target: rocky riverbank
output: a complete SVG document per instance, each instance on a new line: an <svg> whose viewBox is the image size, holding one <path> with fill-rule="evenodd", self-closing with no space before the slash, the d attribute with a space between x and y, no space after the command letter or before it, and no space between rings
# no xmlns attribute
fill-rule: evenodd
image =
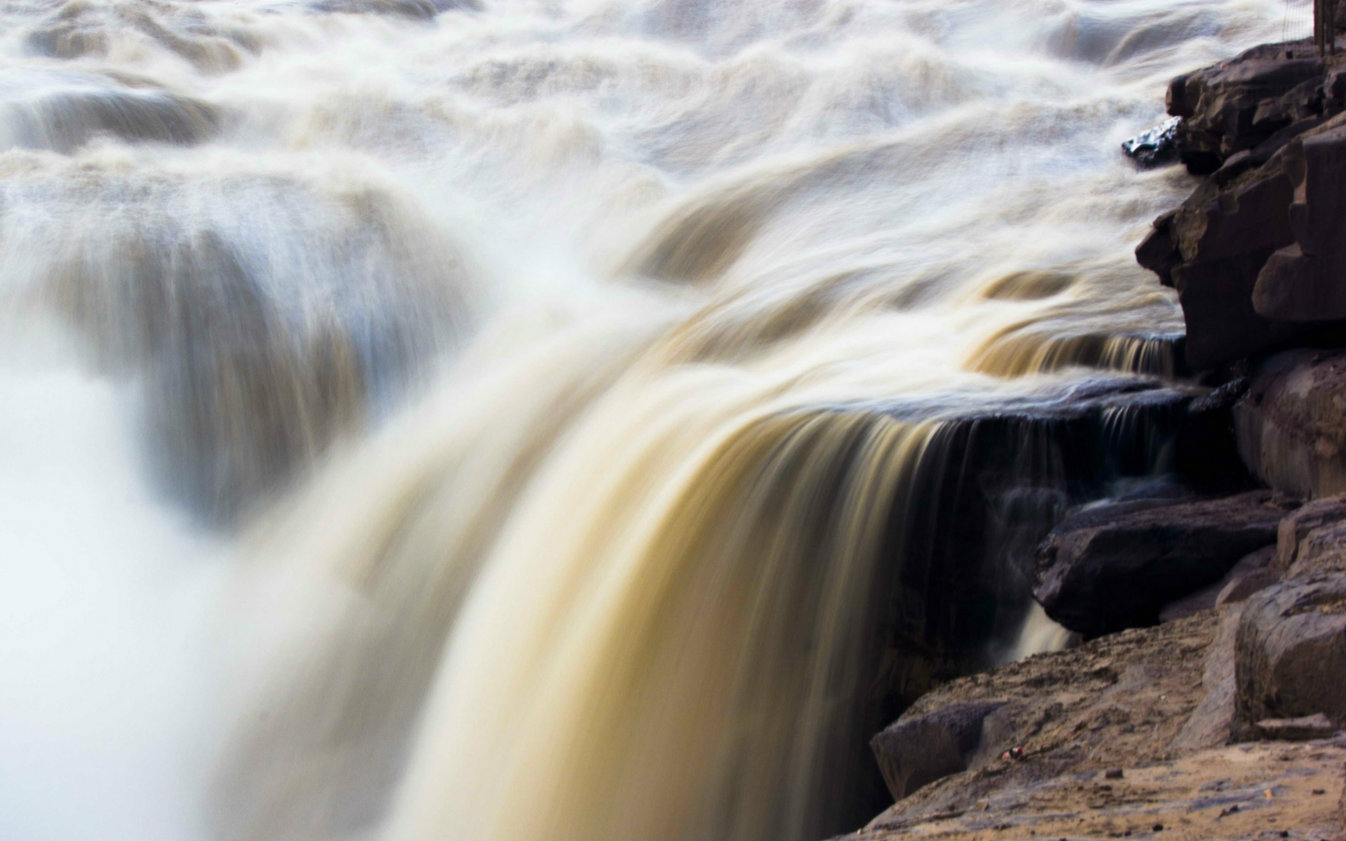
<svg viewBox="0 0 1346 841"><path fill-rule="evenodd" d="M871 742L895 804L857 834L867 838L1015 839L1019 838L1346 839L1346 51L1320 58L1310 42L1262 45L1231 60L1176 78L1167 92L1175 157L1203 180L1186 203L1158 219L1136 258L1177 291L1187 323L1186 370L1212 392L1189 407L1214 433L1178 440L1178 461L1209 475L1250 474L1258 484L1093 505L1067 513L1037 550L1034 595L1052 618L1089 640L1077 648L1036 657L946 684L924 696Z"/></svg>

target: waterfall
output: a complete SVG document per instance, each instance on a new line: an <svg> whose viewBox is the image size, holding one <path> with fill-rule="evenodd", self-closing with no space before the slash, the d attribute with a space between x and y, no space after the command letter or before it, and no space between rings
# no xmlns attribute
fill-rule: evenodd
<svg viewBox="0 0 1346 841"><path fill-rule="evenodd" d="M1057 514L1127 483L1164 482L1186 386L1172 381L1183 322L1175 301L1130 256L1151 218L1191 189L1180 170L1136 171L1116 152L1120 140L1159 121L1168 77L1279 35L1285 5L1273 0L370 0L13 0L0 8L0 523L0 552L12 582L0 613L0 700L0 837L810 838L851 830L884 804L866 740L935 681L1064 642L1027 597L1032 547Z"/></svg>

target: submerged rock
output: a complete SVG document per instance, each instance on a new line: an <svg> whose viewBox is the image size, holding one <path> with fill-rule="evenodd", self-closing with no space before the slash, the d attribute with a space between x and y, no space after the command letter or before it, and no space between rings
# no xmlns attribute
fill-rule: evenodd
<svg viewBox="0 0 1346 841"><path fill-rule="evenodd" d="M1258 491L1225 498L1176 503L1140 502L1109 504L1086 509L1058 524L1039 551L1034 595L1052 619L1071 629L1090 636L1156 623L1164 605L1220 580L1243 556L1276 542L1277 528L1286 511L1272 502L1270 492Z"/></svg>

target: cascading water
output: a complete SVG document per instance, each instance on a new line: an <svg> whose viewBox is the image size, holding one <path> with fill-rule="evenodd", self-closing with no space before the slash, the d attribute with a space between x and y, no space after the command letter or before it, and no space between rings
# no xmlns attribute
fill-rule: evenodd
<svg viewBox="0 0 1346 841"><path fill-rule="evenodd" d="M1179 170L1137 173L1116 153L1119 140L1159 120L1158 93L1171 75L1282 34L1281 0L733 0L12 0L0 8L0 541L9 582L0 615L0 835L7 837L774 838L818 836L851 828L878 803L863 740L935 678L1054 642L1023 598L1021 557L1053 513L1114 478L1163 470L1165 405L1112 400L1173 369L1172 343L1183 327L1173 299L1131 262L1131 243L1190 187Z"/></svg>

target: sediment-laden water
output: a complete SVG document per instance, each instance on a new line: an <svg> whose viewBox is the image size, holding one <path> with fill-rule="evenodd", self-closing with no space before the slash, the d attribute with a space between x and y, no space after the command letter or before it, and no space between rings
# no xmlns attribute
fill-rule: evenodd
<svg viewBox="0 0 1346 841"><path fill-rule="evenodd" d="M636 0L11 0L0 8L0 405L0 836L20 838L810 838L854 827L879 800L863 738L939 671L1047 644L1002 565L1079 484L1162 472L1165 449L1131 407L1099 404L1088 448L1106 457L1070 461L1038 427L966 420L1057 411L1108 378L1170 376L1182 322L1174 300L1130 256L1151 218L1191 188L1179 169L1139 173L1118 154L1119 141L1159 121L1169 76L1309 24L1300 0ZM1003 477L973 505L959 483L998 464ZM976 544L978 584L950 559Z"/></svg>

